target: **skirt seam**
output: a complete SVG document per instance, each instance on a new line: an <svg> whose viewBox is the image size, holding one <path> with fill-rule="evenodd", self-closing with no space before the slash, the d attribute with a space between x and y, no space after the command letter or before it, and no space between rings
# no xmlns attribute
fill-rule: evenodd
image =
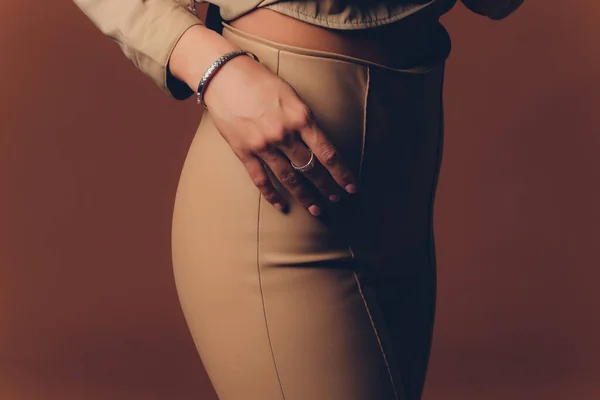
<svg viewBox="0 0 600 400"><path fill-rule="evenodd" d="M282 399L285 400L285 397L282 384L281 379L277 365L270 333L265 303L260 262L260 221L261 213L262 195L259 191L258 196L257 216L256 235L256 257L260 294L262 305L266 333L270 351L277 380L281 393ZM279 73L279 66L280 62L279 57L279 50L277 53L277 67L276 65L277 76Z"/></svg>
<svg viewBox="0 0 600 400"><path fill-rule="evenodd" d="M256 256L258 279L259 283L260 297L261 299L267 339L276 376L283 400L285 400L285 397L277 365L272 342L270 332L267 315L262 281L262 277L260 263L260 220L262 195L259 193L258 205L257 210L257 224L256 235L257 251Z"/></svg>

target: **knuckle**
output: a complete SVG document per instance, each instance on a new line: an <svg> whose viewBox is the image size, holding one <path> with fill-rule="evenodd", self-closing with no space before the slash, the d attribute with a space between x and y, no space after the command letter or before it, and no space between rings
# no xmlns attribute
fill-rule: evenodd
<svg viewBox="0 0 600 400"><path fill-rule="evenodd" d="M266 193L270 191L272 191L271 188L271 183L268 177L264 176L261 176L253 178L253 182L255 186L261 190L261 192Z"/></svg>
<svg viewBox="0 0 600 400"><path fill-rule="evenodd" d="M306 127L310 125L312 120L312 114L310 110L306 105L302 105L294 110L295 111L290 112L289 119L290 123L294 129L299 130Z"/></svg>
<svg viewBox="0 0 600 400"><path fill-rule="evenodd" d="M272 143L278 145L283 143L287 141L287 140L290 136L290 131L288 130L283 126L279 126L279 127L273 129L270 134L269 137Z"/></svg>
<svg viewBox="0 0 600 400"><path fill-rule="evenodd" d="M323 146L321 149L321 155L323 164L329 167L335 166L338 163L339 159L339 154L336 150L329 146Z"/></svg>
<svg viewBox="0 0 600 400"><path fill-rule="evenodd" d="M346 170L342 171L341 171L338 176L338 179L345 184L351 183L353 182L353 178L351 173L348 171L344 171Z"/></svg>
<svg viewBox="0 0 600 400"><path fill-rule="evenodd" d="M240 148L233 148L234 152L241 161L246 165L250 163L253 160L252 153L249 149L242 147Z"/></svg>
<svg viewBox="0 0 600 400"><path fill-rule="evenodd" d="M272 203L272 204L276 202L278 198L276 191L270 190L264 193L263 192L263 196L267 202Z"/></svg>
<svg viewBox="0 0 600 400"><path fill-rule="evenodd" d="M281 183L289 187L295 187L299 186L300 182L298 177L296 173L292 171L285 171L280 175L279 180L280 178Z"/></svg>
<svg viewBox="0 0 600 400"><path fill-rule="evenodd" d="M349 170L345 168L341 168L343 169L336 171L337 173L337 181L341 183L344 186L348 184L355 183L355 179L353 173Z"/></svg>
<svg viewBox="0 0 600 400"><path fill-rule="evenodd" d="M260 138L253 141L250 145L250 150L254 153L259 153L267 151L270 147L270 146L269 142L265 139L264 138Z"/></svg>

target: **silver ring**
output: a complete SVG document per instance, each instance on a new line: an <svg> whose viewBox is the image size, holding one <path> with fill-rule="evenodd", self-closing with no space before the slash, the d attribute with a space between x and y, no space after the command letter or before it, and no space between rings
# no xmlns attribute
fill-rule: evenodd
<svg viewBox="0 0 600 400"><path fill-rule="evenodd" d="M304 173L308 172L314 168L315 164L315 160L314 153L309 148L311 155L309 160L305 165L301 166L296 166L293 162L289 161L293 169L299 172Z"/></svg>

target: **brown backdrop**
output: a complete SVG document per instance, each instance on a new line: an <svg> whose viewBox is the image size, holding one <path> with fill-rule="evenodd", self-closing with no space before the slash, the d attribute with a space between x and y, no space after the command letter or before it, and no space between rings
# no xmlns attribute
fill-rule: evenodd
<svg viewBox="0 0 600 400"><path fill-rule="evenodd" d="M169 99L132 67L111 42L103 37L69 1L33 9L30 2L3 0L0 7L0 398L10 400L146 399L215 399L187 332L173 286L169 249L170 219L177 178L200 113L193 101L181 103ZM449 62L446 91L447 129L444 160L436 207L436 227L439 267L439 309L430 374L424 400L599 399L600 302L598 248L600 213L599 203L600 49L600 6L592 2L568 0L528 1L518 14L499 24L455 8L445 19L455 43Z"/></svg>

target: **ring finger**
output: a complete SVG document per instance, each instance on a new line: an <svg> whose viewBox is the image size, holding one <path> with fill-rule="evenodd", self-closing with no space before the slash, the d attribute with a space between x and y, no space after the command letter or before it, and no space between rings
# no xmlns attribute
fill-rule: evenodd
<svg viewBox="0 0 600 400"><path fill-rule="evenodd" d="M336 202L340 200L340 191L338 186L329 173L319 162L314 154L298 136L295 136L293 142L280 145L281 150L289 160L293 169L300 173L310 181L318 189L321 194L332 202Z"/></svg>
<svg viewBox="0 0 600 400"><path fill-rule="evenodd" d="M312 215L316 216L320 215L321 210L316 200L307 187L303 183L299 175L294 170L286 157L277 150L266 150L257 154L271 170L277 179L302 206L309 210Z"/></svg>

